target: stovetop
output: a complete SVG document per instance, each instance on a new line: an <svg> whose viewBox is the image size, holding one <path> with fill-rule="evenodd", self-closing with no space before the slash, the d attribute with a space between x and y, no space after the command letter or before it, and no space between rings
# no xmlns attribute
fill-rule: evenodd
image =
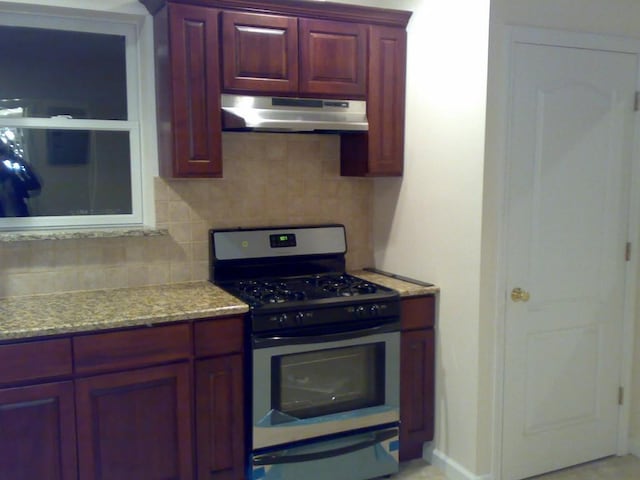
<svg viewBox="0 0 640 480"><path fill-rule="evenodd" d="M343 225L331 224L313 226L295 226L216 230L210 230L210 280L217 285L248 304L252 335L264 332L314 331L319 328L331 331L342 328L357 328L363 324L399 323L400 309L399 292L345 273L346 233Z"/></svg>
<svg viewBox="0 0 640 480"><path fill-rule="evenodd" d="M257 279L240 280L229 282L220 282L219 286L249 304L252 309L295 308L342 303L358 303L364 301L381 301L394 298L398 295L394 290L359 278L345 273L330 273L287 277L280 277Z"/></svg>

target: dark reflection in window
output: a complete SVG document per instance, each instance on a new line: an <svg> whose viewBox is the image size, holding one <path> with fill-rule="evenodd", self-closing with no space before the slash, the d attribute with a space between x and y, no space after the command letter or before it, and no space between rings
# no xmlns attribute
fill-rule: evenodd
<svg viewBox="0 0 640 480"><path fill-rule="evenodd" d="M119 215L132 213L131 175L130 168L130 145L128 132L116 131L63 130L53 129L4 129L4 136L9 135L15 138L25 157L0 155L2 166L0 173L0 201L3 205L0 216L65 216L88 215ZM0 129L0 139L3 139L3 129Z"/></svg>
<svg viewBox="0 0 640 480"><path fill-rule="evenodd" d="M48 117L63 115L78 118L117 120L127 120L125 41L124 36L21 27L0 26L0 44L2 48L2 57L0 79L0 109L18 107L23 109L23 117Z"/></svg>
<svg viewBox="0 0 640 480"><path fill-rule="evenodd" d="M0 134L0 217L25 217L30 215L29 207L27 201L34 193L39 193L41 184L34 170L24 158L22 146L16 141L13 132L9 129L1 129Z"/></svg>

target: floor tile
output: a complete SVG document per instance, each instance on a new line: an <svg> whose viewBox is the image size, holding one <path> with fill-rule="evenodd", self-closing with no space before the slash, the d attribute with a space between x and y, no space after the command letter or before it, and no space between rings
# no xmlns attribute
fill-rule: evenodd
<svg viewBox="0 0 640 480"><path fill-rule="evenodd" d="M618 457L610 457L543 475L529 478L529 480L640 480L640 459L632 455ZM393 476L390 480L447 480L446 476L437 468L421 460L415 460L410 462L406 462L401 465L399 473Z"/></svg>

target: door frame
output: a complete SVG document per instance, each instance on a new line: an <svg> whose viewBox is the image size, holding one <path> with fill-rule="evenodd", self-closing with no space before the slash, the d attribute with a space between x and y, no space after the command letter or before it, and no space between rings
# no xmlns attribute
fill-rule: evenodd
<svg viewBox="0 0 640 480"><path fill-rule="evenodd" d="M505 135L500 144L497 168L501 173L498 183L499 190L497 202L499 224L497 228L495 302L495 315L494 358L493 422L492 477L497 480L502 478L503 422L503 408L506 335L506 309L508 298L507 271L507 198L510 173L510 165L507 157L510 139L509 115L512 102L512 88L513 46L517 43L532 43L541 45L582 48L630 53L638 56L639 70L636 79L636 90L640 92L640 39L596 33L580 33L551 29L516 26L507 26L504 44L504 88L500 131ZM622 333L620 384L624 389L625 400L618 413L618 431L617 454L621 456L630 452L629 442L633 355L634 345L636 289L638 282L638 269L640 262L640 188L637 184L640 177L640 111L634 119L634 137L628 211L629 219L627 239L632 245L630 261L626 262Z"/></svg>

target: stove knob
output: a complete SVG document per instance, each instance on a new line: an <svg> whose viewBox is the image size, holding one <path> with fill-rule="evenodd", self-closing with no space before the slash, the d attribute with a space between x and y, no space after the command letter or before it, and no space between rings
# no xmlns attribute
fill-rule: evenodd
<svg viewBox="0 0 640 480"><path fill-rule="evenodd" d="M302 312L297 312L294 319L296 325L299 326L303 325L304 317L305 319L305 314Z"/></svg>
<svg viewBox="0 0 640 480"><path fill-rule="evenodd" d="M370 306L369 311L371 317L377 317L380 313L380 309L379 305L375 304L374 304Z"/></svg>
<svg viewBox="0 0 640 480"><path fill-rule="evenodd" d="M355 316L359 318L363 318L367 316L367 312L364 306L359 306L355 308Z"/></svg>
<svg viewBox="0 0 640 480"><path fill-rule="evenodd" d="M280 327L286 327L287 325L288 317L286 313L282 313L278 318L278 323Z"/></svg>

